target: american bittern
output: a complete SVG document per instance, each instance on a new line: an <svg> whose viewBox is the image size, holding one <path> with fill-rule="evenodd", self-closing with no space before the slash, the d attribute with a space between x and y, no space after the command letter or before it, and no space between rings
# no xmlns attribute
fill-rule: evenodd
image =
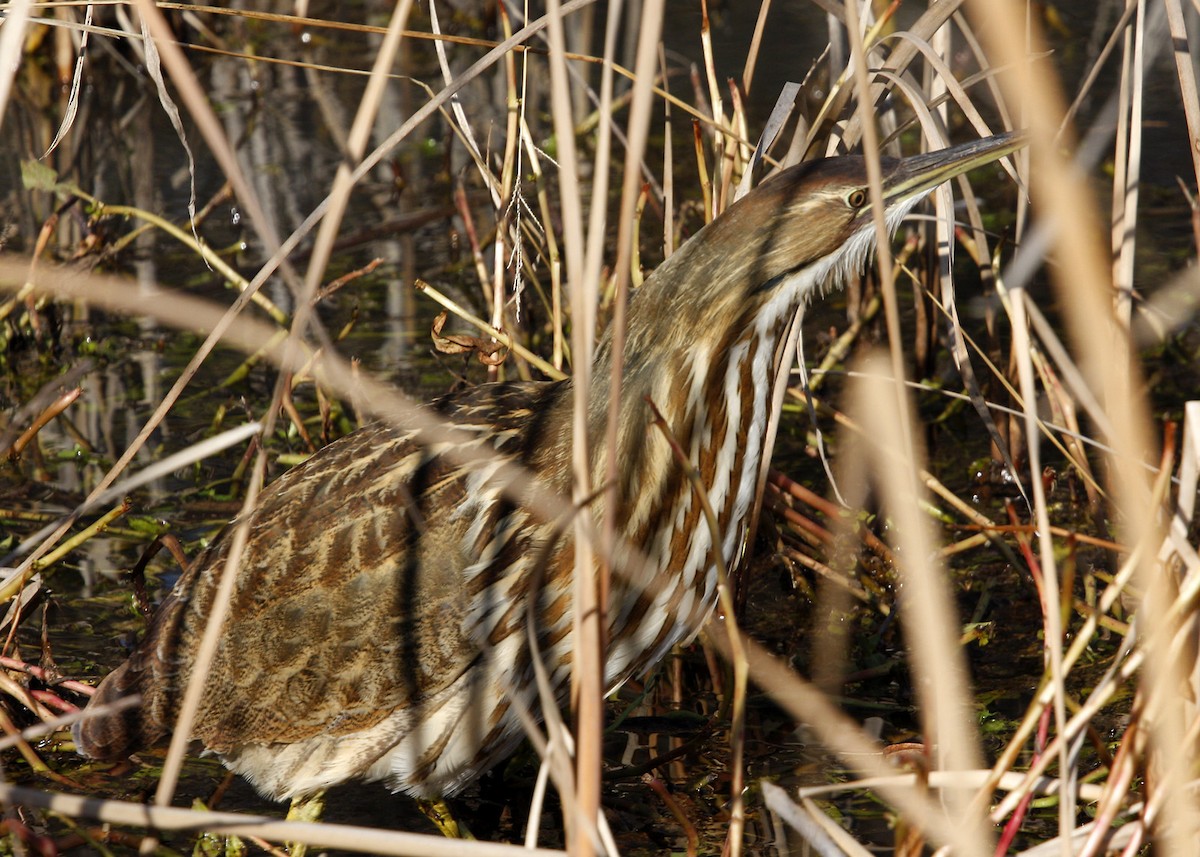
<svg viewBox="0 0 1200 857"><path fill-rule="evenodd" d="M531 655L524 628L526 610L535 610L541 652L562 701L571 659L573 541L556 523L540 520L502 491L491 465L457 465L393 427L372 424L330 445L273 483L254 512L229 614L192 736L271 798L301 797L352 778L378 779L415 796L454 794L511 751L522 736L510 695L532 685ZM724 560L732 568L740 561L770 414L772 384L781 367L780 339L797 310L825 284L835 285L861 265L876 241L865 164L858 156L799 164L768 181L698 233L645 281L630 303L616 458L620 471L613 514L619 536L648 556L648 564L615 569L608 610L606 682L610 688L643 671L699 628L712 611L717 591L710 535L688 479L673 460L666 439L648 428L650 399L700 474L719 522ZM96 758L121 757L162 740L173 725L231 540L220 539L196 560L155 614L146 637L127 662L103 680L92 706L140 693L141 706L83 720L74 731L80 752ZM572 381L491 383L438 399L434 408L499 457L525 466L548 489L570 497ZM891 229L936 185L1020 148L1019 136L1002 135L928 154L883 161L883 200ZM597 474L606 462L605 423L610 401L610 339L603 339L592 375L590 434Z"/></svg>

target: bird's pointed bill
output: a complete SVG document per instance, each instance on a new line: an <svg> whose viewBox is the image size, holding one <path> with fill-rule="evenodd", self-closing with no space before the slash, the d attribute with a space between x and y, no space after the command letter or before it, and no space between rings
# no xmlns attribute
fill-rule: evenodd
<svg viewBox="0 0 1200 857"><path fill-rule="evenodd" d="M936 187L960 175L998 160L1024 147L1027 143L1026 134L1016 131L996 135L932 152L903 158L896 172L884 179L883 195L886 208L902 200L922 195Z"/></svg>

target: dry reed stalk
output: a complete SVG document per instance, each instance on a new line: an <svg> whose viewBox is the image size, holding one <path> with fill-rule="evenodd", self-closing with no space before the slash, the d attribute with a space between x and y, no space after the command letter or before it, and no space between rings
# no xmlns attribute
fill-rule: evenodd
<svg viewBox="0 0 1200 857"><path fill-rule="evenodd" d="M1139 0L1133 26L1125 30L1118 104L1118 119L1111 208L1111 247L1113 262L1112 276L1117 320L1128 329L1131 325L1133 310L1133 272L1136 231L1132 228L1137 216L1141 152L1145 56L1145 3Z"/></svg>
<svg viewBox="0 0 1200 857"><path fill-rule="evenodd" d="M552 368L561 373L568 353L564 333L566 326L563 303L562 263L558 240L554 230L548 227L543 232L545 243L545 260L551 277L551 292L550 321L552 329ZM542 171L538 150L534 143L527 122L522 118L520 125L520 134L535 180L540 213L544 224L552 223L551 209L546 180Z"/></svg>
<svg viewBox="0 0 1200 857"><path fill-rule="evenodd" d="M301 842L318 847L333 847L371 854L401 857L536 857L562 857L563 851L484 842L454 840L433 836L336 824L282 821L268 817L226 812L203 812L180 808L151 806L140 803L54 794L0 782L0 799L7 805L40 808L74 818L90 818L107 823L189 833L206 830L224 835L253 836L279 841Z"/></svg>
<svg viewBox="0 0 1200 857"><path fill-rule="evenodd" d="M753 78L759 55L762 38L771 4L771 0L761 0L752 40L748 49L743 67L742 82L742 91L748 95L751 91Z"/></svg>
<svg viewBox="0 0 1200 857"><path fill-rule="evenodd" d="M897 386L877 360L864 366L864 378L855 394L854 417L868 429L859 448L850 450L847 458L864 462L860 479L873 472L898 538L897 555L904 558L899 569L905 592L900 612L911 657L931 770L959 771L977 769L980 764L978 740L970 721L965 664L957 650L958 622L942 581L944 574L933 561L933 540L923 515L914 473L921 457L911 445L914 435L911 428L906 432L899 422L906 417L891 407ZM986 854L988 837L978 814L972 815L965 795L957 790L944 795L949 815L961 824L961 837L955 842L956 850L966 854Z"/></svg>
<svg viewBox="0 0 1200 857"><path fill-rule="evenodd" d="M857 35L860 29L856 0L846 0L845 5L847 28L851 35L851 68L858 97L858 116L861 123L863 150L866 163L871 205L873 211L876 234L876 268L880 275L880 286L883 296L893 375L897 380L896 395L900 429L905 435L902 446L906 450L912 448L908 407L900 381L904 376L902 344L898 303L893 273L890 237L884 218L878 131L874 120L864 48Z"/></svg>
<svg viewBox="0 0 1200 857"><path fill-rule="evenodd" d="M590 367L594 346L595 314L599 291L595 263L585 269L582 205L578 189L577 161L571 117L575 116L566 65L562 11L557 0L549 0L550 83L554 126L559 145L560 185L567 279L572 284L571 299L573 368L575 378L572 441L573 502L582 506L574 521L575 561L573 612L574 653L571 677L571 695L576 714L575 737L575 800L564 813L569 848L576 857L587 857L598 850L592 831L599 812L602 729L602 619L590 513L585 505L592 492L587 433L587 392L590 388Z"/></svg>
<svg viewBox="0 0 1200 857"><path fill-rule="evenodd" d="M720 87L717 79L714 56L712 47L711 26L707 0L700 0L701 10L701 27L700 34L705 76L715 152L714 173L719 173L725 158L728 142L722 132L727 124ZM718 213L724 210L721 185L717 185L713 203L714 212Z"/></svg>
<svg viewBox="0 0 1200 857"><path fill-rule="evenodd" d="M663 256L665 262L673 254L676 242L674 232L675 203L673 137L671 114L671 100L669 96L669 78L664 48L659 44L659 66L663 89L668 97L663 99L663 198L662 202L663 218Z"/></svg>
<svg viewBox="0 0 1200 857"><path fill-rule="evenodd" d="M6 11L6 25L0 33L0 125L2 125L12 90L13 82L18 70L21 66L23 43L33 3L29 0L15 0Z"/></svg>
<svg viewBox="0 0 1200 857"><path fill-rule="evenodd" d="M1164 0L1174 51L1174 56L1188 131L1188 138L1194 141L1200 138L1200 95L1198 95L1191 45L1179 0ZM1200 186L1200 150L1194 145L1189 147L1197 185Z"/></svg>

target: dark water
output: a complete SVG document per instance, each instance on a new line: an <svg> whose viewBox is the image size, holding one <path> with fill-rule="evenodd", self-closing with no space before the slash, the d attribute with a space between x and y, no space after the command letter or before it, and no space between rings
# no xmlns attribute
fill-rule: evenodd
<svg viewBox="0 0 1200 857"><path fill-rule="evenodd" d="M338 348L369 372L422 399L485 377L485 370L458 357L432 356L428 331L438 308L409 288L417 275L486 313L462 221L450 216L454 183L463 178L478 213L488 205L442 122L433 122L389 158L356 193L328 279L381 257L383 265L320 304L320 321L332 335L352 326ZM64 421L52 421L38 436L38 449L8 466L0 486L0 532L10 550L37 528L23 513L60 514L74 507L135 435L201 341L196 334L64 306L48 314L52 330L40 343L27 328L9 326L0 404L10 415L67 369L80 368L83 393ZM240 448L157 480L133 495L133 511L109 534L91 539L45 576L46 595L22 627L20 656L37 661L43 609L53 655L64 674L94 679L122 660L123 646L141 625L120 574L135 565L152 531L174 531L193 551L237 509L229 482L244 449ZM363 86L360 78L195 54L196 66L278 233L290 233L324 195L340 160L338 149ZM187 216L186 159L145 81L126 69L138 59L120 46L115 57L99 53L90 69L82 129L46 162L107 203L135 204L177 221ZM917 725L896 624L873 606L817 621L808 595L816 582L777 551L777 538L767 528L750 571L744 621L752 634L810 675L811 631L845 633L852 641L844 707L857 718L878 717L887 741L907 740ZM988 554L957 570L960 611L986 629L986 641L967 645L981 690L980 711L997 750L1006 723L1022 714L1041 669L1037 592L999 556ZM1163 278L1191 257L1190 226L1173 177L1191 172L1177 106L1161 62L1148 101L1148 210L1142 221L1142 270ZM225 387L244 356L219 349L134 463L136 468L185 447L212 430L223 408L227 426L260 414L276 376L261 364ZM784 785L822 781L841 772L806 731L757 694L751 698L746 780L769 777ZM802 78L828 41L824 17L805 4L780 3L768 29L749 112L762 120L782 82ZM698 738L695 749L670 770L676 797L701 833L704 854L719 848L726 822L729 769L724 726ZM177 289L229 303L221 279L168 237L152 232L101 266L134 274L154 301ZM266 55L363 68L373 55L373 38L237 22L224 24L230 42ZM971 495L974 464L988 455L986 440L969 409L937 422L946 402L932 395L921 399L935 471L962 494ZM611 782L605 796L624 853L658 853L682 847L681 829L636 780ZM23 69L21 96L9 106L0 145L27 158L42 153L60 102L47 56ZM483 834L520 838L525 795L535 768L520 757L499 778L490 776L462 804ZM16 157L0 159L1 221L12 224L5 249L27 253L54 204L47 195L21 191ZM331 820L425 830L410 803L374 786L350 786L333 794ZM203 236L244 273L253 273L265 256L236 205L222 201L204 225ZM1056 59L1068 76L1078 75L1108 5L1065 5ZM1196 388L1195 365L1178 356L1196 352L1196 331L1189 330L1158 365L1157 409L1170 416ZM714 42L721 73L739 76L754 19L731 4L714 10ZM666 29L676 91L687 91L686 63L699 61L698 14L690 4L676 3ZM805 419L792 414L782 430L776 466L802 481L823 486L823 471L811 458ZM632 763L690 731L671 723L635 724L636 732L613 734L607 759ZM55 250L68 257L91 235L101 247L131 229L123 218L89 224L80 205L63 213ZM682 696L701 719L715 714L720 702L700 650L683 654ZM137 795L152 782L79 769L70 755L48 753L54 765L94 790ZM889 836L883 810L867 800L834 802L853 833L886 844ZM197 165L197 197L201 205L218 191L224 178L189 124ZM380 127L391 129L422 102L420 91L397 84L386 97ZM841 298L813 312L807 334L819 352L830 328L845 328ZM747 840L750 853L768 853L773 834L752 790ZM688 123L676 118L678 187L695 188ZM206 796L221 777L212 761L190 767L181 796ZM433 84L439 79L430 48L417 45L403 58L404 72ZM150 597L159 596L178 571L164 553L148 566ZM240 781L232 786L223 807L275 812ZM270 446L277 458L306 451L303 441L283 421ZM976 499L992 518L1001 518L1005 493L985 478ZM301 384L295 398L306 416L318 412L314 387ZM294 309L287 286L275 279L265 290L285 311ZM5 757L9 776L43 785L18 760ZM490 110L484 91L468 92L468 113ZM355 423L355 414L335 408L334 435ZM874 605L893 603L886 572ZM446 24L467 31L472 23L466 13ZM543 318L530 296L527 325ZM381 238L367 232L386 223L399 224ZM468 62L476 53L460 48L455 62ZM1065 479L1056 498L1073 502Z"/></svg>

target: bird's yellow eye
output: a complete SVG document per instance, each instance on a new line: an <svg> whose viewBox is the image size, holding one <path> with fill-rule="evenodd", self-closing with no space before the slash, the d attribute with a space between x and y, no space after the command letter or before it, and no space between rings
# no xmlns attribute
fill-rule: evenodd
<svg viewBox="0 0 1200 857"><path fill-rule="evenodd" d="M865 189L857 189L850 192L846 198L847 204L853 209L861 209L867 202L868 197Z"/></svg>

